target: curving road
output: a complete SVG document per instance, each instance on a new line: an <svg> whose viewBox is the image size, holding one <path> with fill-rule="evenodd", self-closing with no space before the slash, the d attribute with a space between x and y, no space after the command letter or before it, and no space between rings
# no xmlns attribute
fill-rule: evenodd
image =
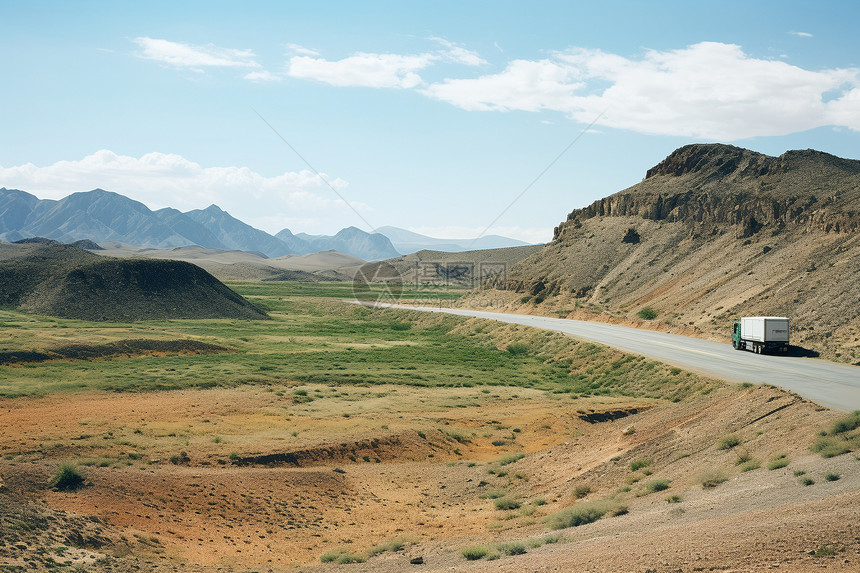
<svg viewBox="0 0 860 573"><path fill-rule="evenodd" d="M847 411L860 409L860 367L839 364L817 359L771 355L759 355L749 352L733 350L732 345L688 337L603 323L537 316L458 309L386 305L400 308L490 319L561 332L583 339L614 347L627 352L643 355L679 367L702 374L735 382L769 383L797 393L824 406Z"/></svg>

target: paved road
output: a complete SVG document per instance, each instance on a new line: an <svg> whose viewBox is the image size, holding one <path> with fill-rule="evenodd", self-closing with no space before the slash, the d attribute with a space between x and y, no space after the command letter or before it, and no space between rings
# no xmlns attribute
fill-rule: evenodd
<svg viewBox="0 0 860 573"><path fill-rule="evenodd" d="M418 307L417 310L491 319L561 332L580 338L614 347L629 352L646 356L692 371L714 377L736 382L768 383L793 391L824 406L847 411L860 409L860 367L843 365L816 359L773 355L758 355L750 352L734 350L730 343L721 343L671 334L602 323L545 317L460 309ZM415 310L416 307L399 306Z"/></svg>

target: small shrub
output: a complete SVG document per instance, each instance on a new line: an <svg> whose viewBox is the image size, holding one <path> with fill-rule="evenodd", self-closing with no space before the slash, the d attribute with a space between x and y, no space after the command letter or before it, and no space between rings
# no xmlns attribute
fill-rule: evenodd
<svg viewBox="0 0 860 573"><path fill-rule="evenodd" d="M818 453L825 458L831 458L852 451L852 446L850 442L840 437L830 436L826 436L817 438L811 447L811 451Z"/></svg>
<svg viewBox="0 0 860 573"><path fill-rule="evenodd" d="M826 481L838 481L841 477L839 474L835 473L827 473L825 476Z"/></svg>
<svg viewBox="0 0 860 573"><path fill-rule="evenodd" d="M804 470L798 470L794 471L794 477L799 477L806 474L806 471Z"/></svg>
<svg viewBox="0 0 860 573"><path fill-rule="evenodd" d="M491 442L492 445L498 447L506 445L508 443L504 440L496 439Z"/></svg>
<svg viewBox="0 0 860 573"><path fill-rule="evenodd" d="M718 450L726 450L731 449L735 447L740 444L740 440L737 436L729 435L724 437L719 441L718 446Z"/></svg>
<svg viewBox="0 0 860 573"><path fill-rule="evenodd" d="M679 495L675 494L673 494L668 496L664 499L669 503L672 504L679 503L683 500L682 499Z"/></svg>
<svg viewBox="0 0 860 573"><path fill-rule="evenodd" d="M504 466L515 462L525 457L525 453L515 453L502 457L498 462L500 466Z"/></svg>
<svg viewBox="0 0 860 573"><path fill-rule="evenodd" d="M619 507L607 501L595 501L591 502L581 502L561 510L549 516L546 520L547 525L552 529L556 530L583 525L596 521L602 517L608 512Z"/></svg>
<svg viewBox="0 0 860 573"><path fill-rule="evenodd" d="M498 499L504 497L507 493L503 490L491 490L482 495L481 497L491 499Z"/></svg>
<svg viewBox="0 0 860 573"><path fill-rule="evenodd" d="M420 438L425 439L426 439L426 436L424 432L419 430L418 432L417 430L417 434Z"/></svg>
<svg viewBox="0 0 860 573"><path fill-rule="evenodd" d="M645 307L636 313L638 317L644 320L653 320L658 316L657 311L650 307Z"/></svg>
<svg viewBox="0 0 860 573"><path fill-rule="evenodd" d="M516 356L527 355L531 349L527 345L518 343L514 343L509 345L505 348L509 354Z"/></svg>
<svg viewBox="0 0 860 573"><path fill-rule="evenodd" d="M526 548L524 544L519 542L512 542L506 543L497 544L496 548L500 553L511 556L516 555L521 555L527 553Z"/></svg>
<svg viewBox="0 0 860 573"><path fill-rule="evenodd" d="M487 556L489 552L489 548L486 546L474 546L463 549L461 553L467 560L479 560Z"/></svg>
<svg viewBox="0 0 860 573"><path fill-rule="evenodd" d="M745 472L757 469L761 467L760 463L755 460L751 460L744 464L740 469L741 472Z"/></svg>
<svg viewBox="0 0 860 573"><path fill-rule="evenodd" d="M836 421L830 431L831 434L835 435L851 431L860 427L860 410L856 410L849 416Z"/></svg>
<svg viewBox="0 0 860 573"><path fill-rule="evenodd" d="M787 456L787 454L774 454L769 461L767 465L768 470L774 470L786 467L790 463L790 459Z"/></svg>
<svg viewBox="0 0 860 573"><path fill-rule="evenodd" d="M496 509L500 510L507 511L518 509L521 507L521 503L518 501L507 497L503 497L495 500L495 505Z"/></svg>
<svg viewBox="0 0 860 573"><path fill-rule="evenodd" d="M579 499L587 496L592 491L591 486L586 484L582 484L575 487L574 492L574 496Z"/></svg>
<svg viewBox="0 0 860 573"><path fill-rule="evenodd" d="M812 478L808 477L804 477L801 481L801 483L805 486L810 486L815 484L815 482Z"/></svg>
<svg viewBox="0 0 860 573"><path fill-rule="evenodd" d="M713 469L703 472L699 477L699 481L705 489L714 488L728 480L728 478L724 471L717 469Z"/></svg>
<svg viewBox="0 0 860 573"><path fill-rule="evenodd" d="M633 471L637 471L637 470L651 465L652 461L649 459L641 459L635 460L630 464L630 470Z"/></svg>
<svg viewBox="0 0 860 573"><path fill-rule="evenodd" d="M822 546L815 550L813 554L815 557L819 557L834 556L837 552L829 546Z"/></svg>
<svg viewBox="0 0 860 573"><path fill-rule="evenodd" d="M65 463L59 467L51 484L54 489L61 491L75 491L84 486L84 477L73 464Z"/></svg>
<svg viewBox="0 0 860 573"><path fill-rule="evenodd" d="M389 541L378 544L370 548L367 553L370 558L386 552L399 552L405 547L406 541L399 539L394 539Z"/></svg>
<svg viewBox="0 0 860 573"><path fill-rule="evenodd" d="M650 481L646 483L643 490L638 496L646 495L657 492L665 490L669 488L670 480L664 479L656 479Z"/></svg>
<svg viewBox="0 0 860 573"><path fill-rule="evenodd" d="M610 509L607 513L610 517L619 516L629 513L629 507L622 505L618 505L620 506L615 506Z"/></svg>
<svg viewBox="0 0 860 573"><path fill-rule="evenodd" d="M328 563L336 561L340 557L341 553L337 552L328 552L324 554L320 557L322 563Z"/></svg>
<svg viewBox="0 0 860 573"><path fill-rule="evenodd" d="M736 465L740 465L750 461L752 458L748 451L741 451L737 453L737 458L735 462Z"/></svg>
<svg viewBox="0 0 860 573"><path fill-rule="evenodd" d="M546 505L547 501L543 498L536 498L532 503L536 506L541 506ZM837 478L835 479L838 479L838 475Z"/></svg>

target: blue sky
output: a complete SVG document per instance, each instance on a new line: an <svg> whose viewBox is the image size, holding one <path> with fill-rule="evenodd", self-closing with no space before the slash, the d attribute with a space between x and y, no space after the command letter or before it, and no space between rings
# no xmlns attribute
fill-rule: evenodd
<svg viewBox="0 0 860 573"><path fill-rule="evenodd" d="M860 44L855 30L860 11L855 2L417 2L22 2L0 2L0 74L0 186L20 188L46 199L100 187L140 200L150 207L203 208L213 203L263 230L329 234L351 224L366 230L390 224L442 237L467 237L486 232L545 242L569 211L638 182L647 170L680 145L695 142L726 142L777 156L788 149L813 148L845 157L860 158ZM577 137L576 143L515 203L527 186Z"/></svg>

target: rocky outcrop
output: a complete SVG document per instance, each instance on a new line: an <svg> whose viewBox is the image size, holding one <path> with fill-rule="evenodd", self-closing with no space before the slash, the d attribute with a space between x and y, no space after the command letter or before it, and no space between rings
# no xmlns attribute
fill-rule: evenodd
<svg viewBox="0 0 860 573"><path fill-rule="evenodd" d="M860 212L857 207L860 196L860 161L846 160L816 151L790 151L777 158L726 145L690 145L677 150L649 171L641 183L570 213L565 222L555 229L554 240L558 239L566 227L594 217L636 217L658 221L681 222L697 225L738 226L738 236L748 236L767 226L776 227L798 225L808 231L853 232L860 229Z"/></svg>

